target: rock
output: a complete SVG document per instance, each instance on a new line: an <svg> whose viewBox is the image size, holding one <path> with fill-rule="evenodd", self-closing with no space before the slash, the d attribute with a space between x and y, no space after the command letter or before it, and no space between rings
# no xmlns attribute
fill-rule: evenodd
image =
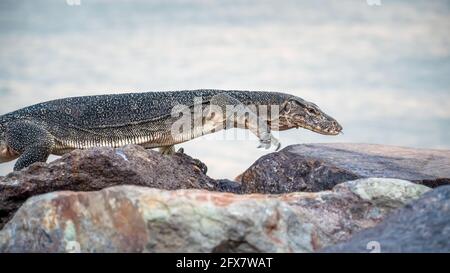
<svg viewBox="0 0 450 273"><path fill-rule="evenodd" d="M360 232L347 241L330 247L323 250L325 252L405 252L450 252L450 186L441 186L425 194L419 199L401 209L395 211L384 219L380 224L374 227Z"/></svg>
<svg viewBox="0 0 450 273"><path fill-rule="evenodd" d="M397 179L377 178L368 178L366 179L362 179L346 182L343 187L347 188L363 200L369 201L373 204L380 207L386 207L395 208L402 207L410 202L410 200L417 198L429 190L426 186L411 186L411 182ZM338 189L342 186L338 185L334 188Z"/></svg>
<svg viewBox="0 0 450 273"><path fill-rule="evenodd" d="M50 193L33 197L27 200L0 232L0 252L69 252L73 251L92 252L312 252L346 239L356 232L375 225L380 222L387 213L417 198L430 188L408 182L394 179L364 179L340 184L331 191L312 193L293 193L278 195L265 195L259 194L241 195L200 190L182 190L170 191L138 186L116 186L93 192L76 192L66 191Z"/></svg>
<svg viewBox="0 0 450 273"><path fill-rule="evenodd" d="M237 194L242 193L241 184L231 180L227 179L219 179L215 181L215 186L216 190L224 192L236 193Z"/></svg>
<svg viewBox="0 0 450 273"><path fill-rule="evenodd" d="M204 173L206 167L203 163L184 154L178 153L172 156L167 156L152 150L146 150L139 146L130 145L116 149L110 148L97 148L85 150L75 150L48 164L44 163L37 163L22 171L12 173L5 177L0 177L0 229L5 223L28 197L49 192L65 190L82 191L90 191L99 190L111 186L126 184L137 185L169 190L190 188L216 190L220 191L224 188L230 188L232 184L226 185L219 185Z"/></svg>
<svg viewBox="0 0 450 273"><path fill-rule="evenodd" d="M78 250L86 252L314 252L357 236L362 230L374 227L393 211L403 207L431 189L421 184L434 187L449 183L449 151L423 150L371 145L347 144L317 145L291 145L278 153L270 154L262 158L240 176L241 183L225 179L214 180L206 175L206 165L182 153L169 156L131 145L116 149L100 148L74 151L49 164L37 163L24 170L0 178L0 238L0 252L69 252ZM440 237L448 236L447 225L431 217L449 220L439 214L448 213L448 201L439 196L443 207L436 208L439 215L422 215L414 229L425 238L429 231L442 230L432 241L434 249L449 243ZM386 178L370 178L371 176L407 178L415 182ZM431 229L419 230L425 221L434 225ZM244 194L257 192L285 194ZM405 232L404 236L416 240L414 236ZM417 239L416 246L424 242Z"/></svg>
<svg viewBox="0 0 450 273"><path fill-rule="evenodd" d="M308 144L288 146L279 152L269 154L260 158L248 169L235 180L242 182L242 193L282 193L298 191L308 191L313 192L332 189L336 184L353 179L373 177L398 178L433 187L450 184L450 150L431 150L367 144L336 144Z"/></svg>

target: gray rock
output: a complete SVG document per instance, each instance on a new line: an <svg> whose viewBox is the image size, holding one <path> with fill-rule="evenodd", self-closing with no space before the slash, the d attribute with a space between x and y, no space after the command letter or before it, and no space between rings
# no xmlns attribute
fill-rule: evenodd
<svg viewBox="0 0 450 273"><path fill-rule="evenodd" d="M89 252L311 252L349 238L353 234L365 228L372 227L381 221L386 214L418 197L430 188L404 181L392 179L370 179L342 183L332 190L314 193L292 193L280 195L265 195L259 194L241 195L200 190L182 190L170 191L134 186L116 186L93 192L76 192L66 191L50 193L30 198L0 232L0 252L70 252L74 251Z"/></svg>
<svg viewBox="0 0 450 273"><path fill-rule="evenodd" d="M365 230L355 235L348 241L330 247L323 250L325 252L446 252L450 252L450 186L442 186L424 194L421 198L413 202L401 209L395 211L384 219L383 222L373 228Z"/></svg>
<svg viewBox="0 0 450 273"><path fill-rule="evenodd" d="M281 193L297 191L309 191L313 192L332 189L336 184L359 178L378 177L403 179L431 187L450 184L450 150L432 150L407 148L391 146L367 144L336 144L308 144L288 146L279 152L269 154L258 159L255 163L236 179L242 183L242 191L246 193Z"/></svg>
<svg viewBox="0 0 450 273"><path fill-rule="evenodd" d="M127 184L159 188L168 190L194 188L220 191L231 188L233 184L219 185L204 173L206 168L203 163L184 154L178 153L172 156L163 155L153 150L146 150L139 146L130 145L116 149L110 148L97 148L85 150L75 150L48 164L44 163L37 163L22 171L12 173L4 177L0 177L0 228L11 218L13 214L28 197L49 192L65 190L82 191L90 191L99 190L111 186Z"/></svg>

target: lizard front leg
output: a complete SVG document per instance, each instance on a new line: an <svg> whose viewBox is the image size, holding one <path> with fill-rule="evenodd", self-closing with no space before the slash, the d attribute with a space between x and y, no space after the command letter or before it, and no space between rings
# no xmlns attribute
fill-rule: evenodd
<svg viewBox="0 0 450 273"><path fill-rule="evenodd" d="M230 122L233 122L233 128L235 124L237 125L242 125L250 130L254 134L259 138L260 142L258 148L263 147L266 149L270 148L271 144L275 146L277 151L281 145L279 141L271 134L270 129L266 121L260 117L251 109L238 100L229 95L225 93L220 93L220 94L213 96L210 101L210 105L215 106L219 106L223 110L225 110L225 121L227 121L226 128ZM235 121L235 113L237 117Z"/></svg>
<svg viewBox="0 0 450 273"><path fill-rule="evenodd" d="M50 154L54 144L54 140L50 133L40 126L31 121L18 121L7 124L5 135L6 142L9 147L20 155L14 167L14 171L20 170L36 162L45 162Z"/></svg>

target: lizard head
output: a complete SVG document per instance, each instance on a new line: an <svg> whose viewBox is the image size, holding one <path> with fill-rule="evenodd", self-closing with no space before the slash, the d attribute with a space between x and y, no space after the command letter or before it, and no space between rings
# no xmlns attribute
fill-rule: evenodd
<svg viewBox="0 0 450 273"><path fill-rule="evenodd" d="M315 104L304 100L298 97L292 96L285 101L280 110L279 130L284 130L301 127L312 131L318 133L326 135L338 135L342 130L342 126L333 118L325 113Z"/></svg>

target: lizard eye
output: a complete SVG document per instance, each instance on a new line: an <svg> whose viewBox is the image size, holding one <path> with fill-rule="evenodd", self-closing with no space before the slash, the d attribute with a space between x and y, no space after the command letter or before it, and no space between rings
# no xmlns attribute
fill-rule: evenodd
<svg viewBox="0 0 450 273"><path fill-rule="evenodd" d="M319 111L314 108L307 108L308 113L309 113L313 115L320 115Z"/></svg>

